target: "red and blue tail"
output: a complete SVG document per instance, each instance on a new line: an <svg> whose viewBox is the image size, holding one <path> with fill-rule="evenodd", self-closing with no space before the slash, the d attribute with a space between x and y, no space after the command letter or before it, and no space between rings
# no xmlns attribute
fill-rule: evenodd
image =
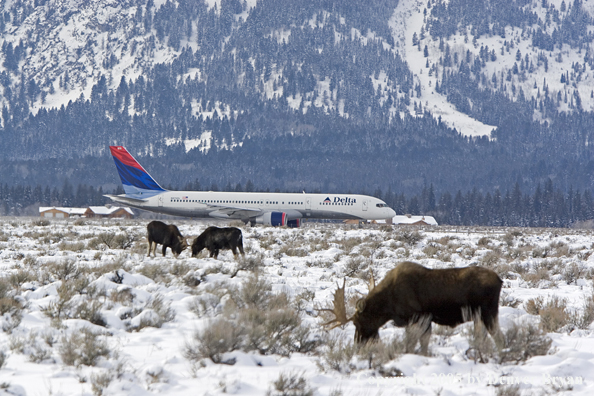
<svg viewBox="0 0 594 396"><path fill-rule="evenodd" d="M110 150L120 177L126 195L129 195L140 198L140 197L147 198L165 191L148 173L131 155L123 146L110 146Z"/></svg>

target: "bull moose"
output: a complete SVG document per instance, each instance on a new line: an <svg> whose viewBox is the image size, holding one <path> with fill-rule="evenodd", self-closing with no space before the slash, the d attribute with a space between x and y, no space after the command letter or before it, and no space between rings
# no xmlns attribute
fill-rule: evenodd
<svg viewBox="0 0 594 396"><path fill-rule="evenodd" d="M347 318L344 300L344 290L345 284L334 293L334 309L327 309L335 314L335 318L323 325L335 324L332 328L340 326L352 321L356 327L355 341L362 342L379 337L378 332L379 328L391 319L397 327L421 326L421 353L427 355L432 323L453 327L470 320L481 321L499 348L503 348L504 338L499 327L498 316L498 306L502 281L496 273L484 267L475 267L440 269L429 269L413 262L403 262L389 272L379 284L371 289L367 296L359 300L356 305L356 312L351 318Z"/></svg>
<svg viewBox="0 0 594 396"><path fill-rule="evenodd" d="M148 252L147 257L150 257L152 250L153 256L156 256L156 250L157 244L163 245L162 250L162 255L166 256L166 249L169 247L176 258L184 250L189 246L186 240L181 234L176 225L168 225L160 221L155 221L150 222L147 226Z"/></svg>
<svg viewBox="0 0 594 396"><path fill-rule="evenodd" d="M220 249L231 249L235 259L237 256L237 248L243 257L244 253L242 238L242 234L241 230L235 227L226 227L222 228L210 226L192 242L192 257L196 257L205 247L210 253L210 257L217 259Z"/></svg>

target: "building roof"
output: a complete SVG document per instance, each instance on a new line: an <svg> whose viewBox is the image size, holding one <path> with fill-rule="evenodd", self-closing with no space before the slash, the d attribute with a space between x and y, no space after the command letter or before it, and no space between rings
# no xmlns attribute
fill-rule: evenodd
<svg viewBox="0 0 594 396"><path fill-rule="evenodd" d="M84 215L84 214L87 209L88 208L81 208L59 207L39 207L39 212L42 213L47 211L54 210L62 212L67 213L70 215Z"/></svg>
<svg viewBox="0 0 594 396"><path fill-rule="evenodd" d="M134 215L134 214L130 208L124 207L120 207L112 206L108 207L104 206L90 206L88 209L92 211L94 213L98 215L109 215L120 210L124 210L129 213L129 214Z"/></svg>
<svg viewBox="0 0 594 396"><path fill-rule="evenodd" d="M433 216L423 216L401 215L397 215L392 218L392 224L400 224L407 225L418 224L422 222L428 225L438 225L437 221L435 220Z"/></svg>

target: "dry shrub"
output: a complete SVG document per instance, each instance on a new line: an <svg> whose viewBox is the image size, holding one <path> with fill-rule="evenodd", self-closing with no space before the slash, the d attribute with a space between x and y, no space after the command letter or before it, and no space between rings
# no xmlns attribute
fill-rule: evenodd
<svg viewBox="0 0 594 396"><path fill-rule="evenodd" d="M565 267L562 273L563 278L568 285L574 283L579 279L582 278L585 272L585 268L575 263L571 263Z"/></svg>
<svg viewBox="0 0 594 396"><path fill-rule="evenodd" d="M352 238L348 238L338 241L334 241L341 246L343 251L344 250L346 254L349 254L364 241L359 237L350 237Z"/></svg>
<svg viewBox="0 0 594 396"><path fill-rule="evenodd" d="M74 314L74 318L86 320L94 324L99 326L106 327L107 323L104 317L101 312L104 304L99 301L96 300L92 301L84 301L76 307Z"/></svg>
<svg viewBox="0 0 594 396"><path fill-rule="evenodd" d="M498 250L491 250L484 254L479 260L479 265L489 268L496 268L502 258L502 253Z"/></svg>
<svg viewBox="0 0 594 396"><path fill-rule="evenodd" d="M60 285L57 289L57 299L51 302L45 307L40 310L51 319L52 326L60 327L62 319L71 318L74 307L74 303L70 300L77 294L73 286L72 288L73 281L62 281Z"/></svg>
<svg viewBox="0 0 594 396"><path fill-rule="evenodd" d="M423 252L428 258L435 257L440 251L440 247L436 245L438 244L433 243L429 243L423 250Z"/></svg>
<svg viewBox="0 0 594 396"><path fill-rule="evenodd" d="M547 333L530 323L520 324L514 323L511 327L504 332L505 342L505 347L499 353L499 363L510 362L518 364L534 356L541 356L547 354L552 344L552 339L545 334Z"/></svg>
<svg viewBox="0 0 594 396"><path fill-rule="evenodd" d="M294 236L283 243L278 252L277 255L281 255L284 254L291 257L304 257L309 255L309 248L304 244L305 242L301 235L295 234Z"/></svg>
<svg viewBox="0 0 594 396"><path fill-rule="evenodd" d="M500 297L499 302L500 306L506 306L514 308L516 308L521 304L522 300L512 296L511 294L506 292L507 291L502 291L500 295Z"/></svg>
<svg viewBox="0 0 594 396"><path fill-rule="evenodd" d="M18 269L17 271L10 274L8 280L13 288L19 290L22 285L27 282L31 282L32 281L37 280L37 275L32 271L24 269Z"/></svg>
<svg viewBox="0 0 594 396"><path fill-rule="evenodd" d="M345 276L350 277L357 276L360 272L369 267L370 262L366 259L361 256L348 256L345 266Z"/></svg>
<svg viewBox="0 0 594 396"><path fill-rule="evenodd" d="M569 323L570 316L566 310L567 304L566 300L553 295L545 304L538 308L538 314L541 318L540 323L540 327L546 332L555 332Z"/></svg>
<svg viewBox="0 0 594 396"><path fill-rule="evenodd" d="M131 287L120 287L117 289L113 289L110 294L110 300L114 303L120 304L124 306L132 306L133 301L135 296Z"/></svg>
<svg viewBox="0 0 594 396"><path fill-rule="evenodd" d="M406 343L404 339L400 337L394 337L392 340L386 341L379 339L363 344L356 344L351 340L346 340L340 334L334 333L330 333L325 335L321 343L323 345L322 350L316 363L322 371L334 370L344 374L348 374L358 370L364 370L371 369L384 376L389 370L384 369L386 364L406 352Z"/></svg>
<svg viewBox="0 0 594 396"><path fill-rule="evenodd" d="M91 384L91 388L94 396L102 396L107 388L111 382L113 378L113 373L107 372L101 373L96 374L96 373L91 374L90 380Z"/></svg>
<svg viewBox="0 0 594 396"><path fill-rule="evenodd" d="M356 346L352 340L346 341L343 338L336 335L330 334L325 337L322 342L323 348L317 363L321 370L325 371L332 370L345 374L351 373L355 369L351 361L356 354L357 350Z"/></svg>
<svg viewBox="0 0 594 396"><path fill-rule="evenodd" d="M537 258L545 258L549 256L550 252L550 246L546 246L546 247L535 247L532 253L532 257Z"/></svg>
<svg viewBox="0 0 594 396"><path fill-rule="evenodd" d="M310 339L310 330L302 324L296 305L286 293L272 294L271 285L256 274L252 274L239 290L226 294L228 302L223 309L223 317L211 322L207 328L193 335L194 344L188 342L184 352L188 359L196 361L208 357L216 363L221 363L221 354L236 349L240 349L244 351L257 351L262 354L278 354L286 356L293 352L307 352L315 349L316 343ZM203 295L198 297L191 303L190 310L200 315L217 310L221 300L215 294L208 296Z"/></svg>
<svg viewBox="0 0 594 396"><path fill-rule="evenodd" d="M9 333L19 325L23 316L23 310L25 307L23 300L16 298L15 293L11 286L11 282L3 276L0 280L0 321L3 331Z"/></svg>
<svg viewBox="0 0 594 396"><path fill-rule="evenodd" d="M58 249L62 251L70 251L79 253L84 251L86 249L86 245L84 241L69 242L65 241L61 241L58 246Z"/></svg>
<svg viewBox="0 0 594 396"><path fill-rule="evenodd" d="M267 396L313 396L314 392L307 383L302 374L294 373L284 374L286 373L281 373L276 381L272 382L273 388L266 393Z"/></svg>
<svg viewBox="0 0 594 396"><path fill-rule="evenodd" d="M576 327L580 329L588 329L594 321L594 294L586 297L583 306L583 310L581 314L577 314L573 316L573 321Z"/></svg>
<svg viewBox="0 0 594 396"><path fill-rule="evenodd" d="M512 247L514 244L515 240L517 237L522 235L523 234L519 231L513 230L515 231L510 231L505 234L502 238L505 243L510 247Z"/></svg>
<svg viewBox="0 0 594 396"><path fill-rule="evenodd" d="M92 366L96 365L100 357L108 357L112 354L106 342L100 335L95 333L88 329L84 328L79 331L73 332L68 336L64 336L58 349L61 358L64 364L77 367L81 365Z"/></svg>
<svg viewBox="0 0 594 396"><path fill-rule="evenodd" d="M558 242L551 242L549 245L549 251L551 256L558 257L569 256L570 254L570 250L569 246L565 243L561 241L556 241Z"/></svg>
<svg viewBox="0 0 594 396"><path fill-rule="evenodd" d="M482 247L486 247L491 243L491 239L487 237L482 237L478 240L477 245Z"/></svg>
<svg viewBox="0 0 594 396"><path fill-rule="evenodd" d="M507 385L503 386L498 387L496 392L496 396L521 396L522 394L520 390L520 386L518 385Z"/></svg>
<svg viewBox="0 0 594 396"><path fill-rule="evenodd" d="M126 330L131 331L139 331L147 327L151 327L160 328L165 323L175 320L176 314L175 310L171 307L169 302L165 302L163 297L157 293L156 295L152 296L142 311L149 311L151 315L144 315L141 321L136 326L131 326Z"/></svg>
<svg viewBox="0 0 594 396"><path fill-rule="evenodd" d="M35 226L45 227L50 225L51 224L49 220L45 219L39 219L37 220L33 220L31 224Z"/></svg>
<svg viewBox="0 0 594 396"><path fill-rule="evenodd" d="M103 262L97 266L92 268L92 272L96 274L98 277L108 273L114 273L121 269L127 272L131 271L131 266L126 260L124 256L118 256L113 261Z"/></svg>
<svg viewBox="0 0 594 396"><path fill-rule="evenodd" d="M147 277L158 283L160 282L166 285L170 283L171 279L164 266L159 264L145 264L140 268L138 272Z"/></svg>
<svg viewBox="0 0 594 396"><path fill-rule="evenodd" d="M423 236L417 231L402 230L394 234L394 239L398 241L402 242L411 246L415 245L419 242L423 240Z"/></svg>
<svg viewBox="0 0 594 396"><path fill-rule="evenodd" d="M193 342L186 342L182 354L187 359L195 362L207 358L211 360L215 363L234 364L234 361L223 361L224 354L240 348L242 336L244 331L235 321L220 317L210 322L203 331L193 333Z"/></svg>
<svg viewBox="0 0 594 396"><path fill-rule="evenodd" d="M74 279L80 277L81 271L77 263L74 259L66 259L61 261L48 263L46 266L46 270L52 275L54 279L62 281Z"/></svg>
<svg viewBox="0 0 594 396"><path fill-rule="evenodd" d="M535 272L527 272L522 275L522 279L528 283L531 288L536 288L547 283L550 279L550 271L544 266L538 266L535 270Z"/></svg>

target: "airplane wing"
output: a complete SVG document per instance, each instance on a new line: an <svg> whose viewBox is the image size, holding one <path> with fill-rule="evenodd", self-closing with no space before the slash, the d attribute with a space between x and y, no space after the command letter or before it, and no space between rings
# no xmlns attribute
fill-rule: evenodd
<svg viewBox="0 0 594 396"><path fill-rule="evenodd" d="M138 205L146 202L146 200L144 199L139 199L127 197L119 195L115 195L105 194L104 196L109 198L116 202L118 202L133 205Z"/></svg>
<svg viewBox="0 0 594 396"><path fill-rule="evenodd" d="M263 213L263 211L259 209L250 208L242 207L235 207L220 205L215 205L209 204L209 207L216 208L213 212L208 213L212 217L218 218L233 219L246 219L250 218L255 217Z"/></svg>

